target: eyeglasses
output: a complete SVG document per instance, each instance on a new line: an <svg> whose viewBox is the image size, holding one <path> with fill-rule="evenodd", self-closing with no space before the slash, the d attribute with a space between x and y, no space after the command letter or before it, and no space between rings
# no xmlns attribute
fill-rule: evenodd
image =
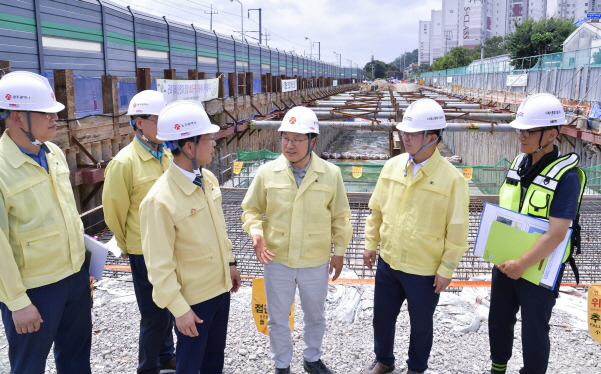
<svg viewBox="0 0 601 374"><path fill-rule="evenodd" d="M516 133L519 135L517 136L521 135L526 139L528 139L529 138L531 134L543 131L543 129L533 130L528 130L516 129Z"/></svg>
<svg viewBox="0 0 601 374"><path fill-rule="evenodd" d="M424 133L423 131L411 132L400 131L400 136L403 137L403 136L411 138L415 138ZM430 132L426 132L426 135L437 135L436 133Z"/></svg>
<svg viewBox="0 0 601 374"><path fill-rule="evenodd" d="M307 137L300 139L291 139L281 136L279 138L282 144L285 145L290 143L294 146L297 146L303 142L309 139L309 137Z"/></svg>
<svg viewBox="0 0 601 374"><path fill-rule="evenodd" d="M215 140L214 137L214 135L212 135L208 138L203 138L202 135L199 139L199 141L203 141L212 142Z"/></svg>
<svg viewBox="0 0 601 374"><path fill-rule="evenodd" d="M58 117L57 113L50 113L42 112L32 111L32 113L37 113L41 114L45 116L47 120L50 120L56 116Z"/></svg>

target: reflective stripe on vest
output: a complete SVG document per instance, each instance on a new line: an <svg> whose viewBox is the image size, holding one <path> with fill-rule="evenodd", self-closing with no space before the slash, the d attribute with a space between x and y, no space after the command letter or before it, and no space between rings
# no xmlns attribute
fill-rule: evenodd
<svg viewBox="0 0 601 374"><path fill-rule="evenodd" d="M579 157L576 153L572 153L560 157L543 169L539 175L535 178L526 191L522 201L522 193L521 178L517 173L517 168L521 163L526 154L521 154L516 157L510 167L505 181L501 187L499 194L499 206L525 214L536 217L548 219L550 214L550 207L560 178L568 171L574 168L577 170L581 186L578 203L579 207L586 181L586 177L581 169L575 167L579 161ZM567 251L564 260L565 261L569 255L569 251Z"/></svg>

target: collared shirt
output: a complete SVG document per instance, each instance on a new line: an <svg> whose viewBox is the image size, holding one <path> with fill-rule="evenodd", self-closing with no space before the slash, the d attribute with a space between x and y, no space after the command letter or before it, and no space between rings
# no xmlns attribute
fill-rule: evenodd
<svg viewBox="0 0 601 374"><path fill-rule="evenodd" d="M160 144L158 146L156 151L153 150L144 143L138 136L138 134L137 133L135 137L141 145L154 157L160 162L164 153L163 149L165 148Z"/></svg>
<svg viewBox="0 0 601 374"><path fill-rule="evenodd" d="M334 246L334 254L343 256L352 236L352 227L350 223L350 209L340 170L337 166L322 160L312 152L312 161L301 183L297 186L289 163L283 155L259 168L242 203L243 213L242 217L244 230L251 235L257 234L263 236L270 251L275 254L274 261L295 268L312 267L322 265L329 261L332 242Z"/></svg>
<svg viewBox="0 0 601 374"><path fill-rule="evenodd" d="M174 166L183 173L186 178L190 180L190 182L194 182L195 178L196 178L196 174L193 172L188 171L184 169L179 166L173 161L172 160L172 165Z"/></svg>
<svg viewBox="0 0 601 374"><path fill-rule="evenodd" d="M412 170L412 174L415 178L415 176L420 169L428 162L429 158L420 163L415 163L413 159L412 158L410 162Z"/></svg>
<svg viewBox="0 0 601 374"><path fill-rule="evenodd" d="M84 261L85 253L83 238L83 225L79 216L70 181L70 171L63 153L59 147L49 142L45 143L49 150L46 156L49 171L47 172L30 157L25 155L11 139L7 129L0 140L0 299L12 312L32 304L25 290L43 286L57 282L79 271Z"/></svg>
<svg viewBox="0 0 601 374"><path fill-rule="evenodd" d="M45 147L40 147L40 151L37 155L34 153L30 152L19 146L17 147L25 154L31 157L31 158L48 172L49 169L46 157L46 151Z"/></svg>
<svg viewBox="0 0 601 374"><path fill-rule="evenodd" d="M298 187L304 178L309 167L311 163L311 158L310 158L308 163L306 164L304 168L299 168L295 167L292 163L290 163L290 167L292 171L295 181Z"/></svg>
<svg viewBox="0 0 601 374"><path fill-rule="evenodd" d="M428 162L419 169L415 176L410 173L404 177L404 168L409 157L407 153L394 157L385 163L369 203L372 213L368 216L365 226L365 249L376 251L380 243L380 255L393 269L413 274L428 276L437 274L450 279L462 256L468 248L467 238L469 225L468 209L469 203L468 185L461 173L435 150Z"/></svg>
<svg viewBox="0 0 601 374"><path fill-rule="evenodd" d="M209 170L203 169L204 190L195 185L173 164L156 182L144 199L140 207L143 252L149 279L153 286L153 300L161 308L167 308L175 317L179 317L189 311L190 307L229 291L232 287L229 263L233 261L232 244L228 238L222 208L222 196L217 179Z"/></svg>
<svg viewBox="0 0 601 374"><path fill-rule="evenodd" d="M147 150L141 142L134 140L119 152L108 165L105 172L105 179L102 196L105 222L114 234L119 248L125 253L139 255L143 254L141 244L139 207L141 202L157 179L167 170L171 162L172 156L170 151L166 150L163 155L161 163Z"/></svg>

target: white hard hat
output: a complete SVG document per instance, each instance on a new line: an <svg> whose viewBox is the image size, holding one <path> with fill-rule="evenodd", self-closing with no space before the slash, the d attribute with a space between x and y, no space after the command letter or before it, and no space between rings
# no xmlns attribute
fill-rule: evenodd
<svg viewBox="0 0 601 374"><path fill-rule="evenodd" d="M444 112L441 106L434 100L426 98L422 98L415 101L408 106L404 113L403 119L401 123L397 125L397 129L404 132L415 132L444 129L446 126L446 121Z"/></svg>
<svg viewBox="0 0 601 374"><path fill-rule="evenodd" d="M220 130L219 126L213 125L200 102L182 100L175 101L167 105L160 111L157 126L157 140L170 141L184 139L200 135L218 132Z"/></svg>
<svg viewBox="0 0 601 374"><path fill-rule="evenodd" d="M55 95L51 86L47 78L31 72L23 71L16 71L4 75L0 81L0 109L22 111L32 111L50 113L56 113L64 109L64 105L56 101Z"/></svg>
<svg viewBox="0 0 601 374"><path fill-rule="evenodd" d="M280 132L290 132L302 134L314 133L319 135L319 123L316 114L309 108L302 106L298 106L291 109L286 113L278 130Z"/></svg>
<svg viewBox="0 0 601 374"><path fill-rule="evenodd" d="M165 105L164 94L154 90L145 90L136 94L131 100L129 104L127 115L133 116L138 115L158 115Z"/></svg>
<svg viewBox="0 0 601 374"><path fill-rule="evenodd" d="M563 106L557 98L551 94L545 93L539 93L530 96L523 100L520 105L516 114L516 118L509 125L517 129L531 129L541 127L559 126L567 123Z"/></svg>

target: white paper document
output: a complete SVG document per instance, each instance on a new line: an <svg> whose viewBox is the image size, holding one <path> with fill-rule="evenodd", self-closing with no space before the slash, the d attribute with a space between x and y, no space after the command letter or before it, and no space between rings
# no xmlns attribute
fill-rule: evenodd
<svg viewBox="0 0 601 374"><path fill-rule="evenodd" d="M490 203L485 203L482 213L480 224L474 248L474 254L492 263L498 264L509 259L518 259L529 250L539 237L549 229L549 221L519 213ZM557 280L569 242L571 235L572 229L569 229L564 239L546 259L526 270L521 277L535 284L548 288L553 288Z"/></svg>
<svg viewBox="0 0 601 374"><path fill-rule="evenodd" d="M86 234L83 234L84 238L84 242L86 251L90 253L89 269L89 274L97 280L102 279L104 268L106 261L108 250L107 246L103 243Z"/></svg>

